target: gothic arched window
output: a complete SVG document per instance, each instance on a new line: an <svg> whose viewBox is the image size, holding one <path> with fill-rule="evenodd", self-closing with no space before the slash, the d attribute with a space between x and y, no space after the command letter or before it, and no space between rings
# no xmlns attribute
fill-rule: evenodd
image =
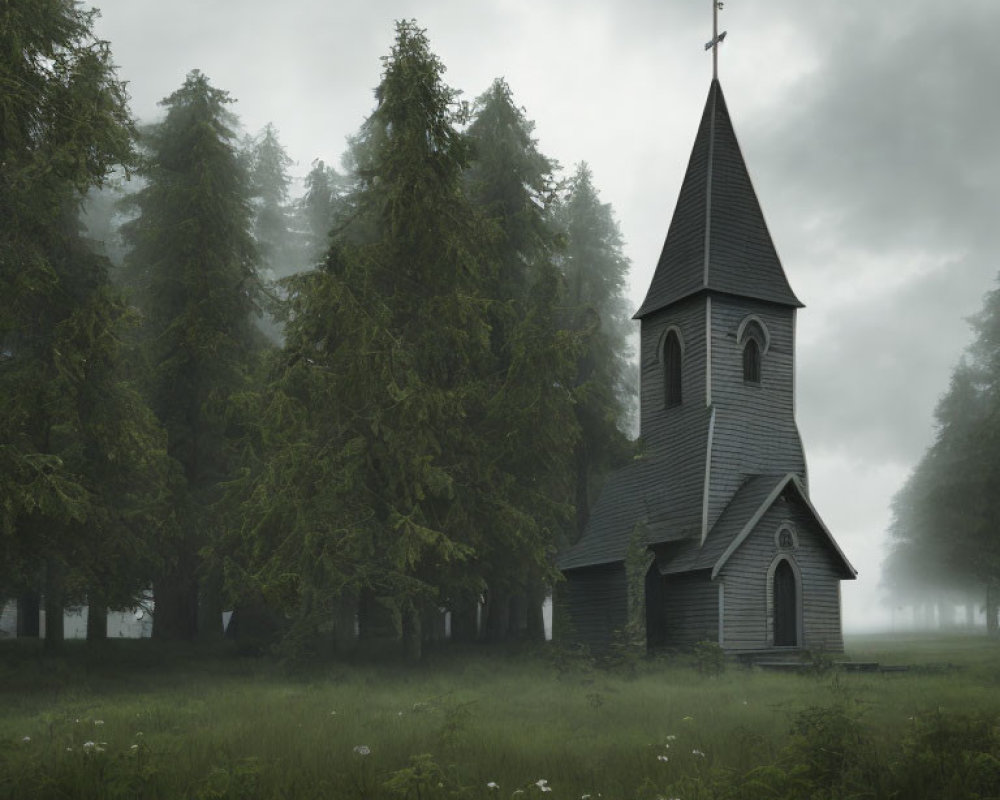
<svg viewBox="0 0 1000 800"><path fill-rule="evenodd" d="M744 320L739 329L738 342L742 349L743 378L745 383L760 384L762 377L762 366L763 356L768 350L769 339L767 331L760 319L753 315Z"/></svg>
<svg viewBox="0 0 1000 800"><path fill-rule="evenodd" d="M675 329L669 329L663 342L662 353L662 359L664 390L664 407L678 406L682 400L682 348L678 334Z"/></svg>
<svg viewBox="0 0 1000 800"><path fill-rule="evenodd" d="M761 377L761 351L760 346L755 337L751 336L747 340L743 350L743 377L745 382L754 383L760 383Z"/></svg>

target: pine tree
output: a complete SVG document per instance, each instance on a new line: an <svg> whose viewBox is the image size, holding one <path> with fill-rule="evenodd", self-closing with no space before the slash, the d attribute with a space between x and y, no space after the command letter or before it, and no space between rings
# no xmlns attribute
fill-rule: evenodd
<svg viewBox="0 0 1000 800"><path fill-rule="evenodd" d="M1000 631L1000 535L1000 502L994 489L1000 480L1000 347L1000 290L995 290L986 296L982 311L972 321L975 339L953 374L949 388L938 405L935 415L937 428L932 445L894 499L891 529L893 544L884 568L885 583L897 598L926 597L942 591L976 587L985 592L988 629L993 633Z"/></svg>
<svg viewBox="0 0 1000 800"><path fill-rule="evenodd" d="M624 293L629 262L622 252L622 240L610 206L601 202L587 164L580 164L570 182L558 214L567 240L562 266L567 283L567 325L585 338L578 360L574 386L577 418L582 432L575 452L577 536L581 533L589 517L590 506L605 475L627 457L629 447L626 433L630 426L635 390L630 339L632 331Z"/></svg>
<svg viewBox="0 0 1000 800"><path fill-rule="evenodd" d="M337 211L337 204L344 180L333 168L328 166L321 160L315 160L305 180L305 193L298 203L298 209L302 222L301 226L305 240L305 264L311 265L321 260L329 247L331 231Z"/></svg>
<svg viewBox="0 0 1000 800"><path fill-rule="evenodd" d="M556 262L560 236L551 216L555 194L554 163L538 152L532 129L504 80L498 80L477 100L474 118L468 130L473 154L467 178L472 198L496 228L491 244L496 268L482 289L489 299L488 314L491 330L492 372L497 378L483 427L491 465L501 479L495 487L508 513L488 515L482 522L487 532L477 558L489 586L485 637L494 641L516 634L525 626L533 639L545 638L540 614L548 573L548 557L572 514L572 454L578 431L570 392L575 366L575 338L558 326L564 287ZM461 631L461 613L453 613L453 630Z"/></svg>
<svg viewBox="0 0 1000 800"><path fill-rule="evenodd" d="M4 6L0 28L0 261L0 431L0 581L30 592L43 579L48 619L46 644L57 644L62 634L62 606L97 594L106 602L129 604L143 581L144 529L131 526L129 517L149 507L160 476L158 429L122 370L121 336L128 320L125 305L109 283L107 260L95 254L82 237L77 213L86 191L102 185L117 164L132 164L132 127L123 84L117 80L107 44L92 36L93 13L56 0Z"/></svg>
<svg viewBox="0 0 1000 800"><path fill-rule="evenodd" d="M254 210L253 232L260 256L260 268L269 280L284 277L298 270L300 266L289 223L288 192L291 181L287 170L293 163L280 143L276 128L270 122L252 144L249 155L249 191Z"/></svg>
<svg viewBox="0 0 1000 800"><path fill-rule="evenodd" d="M233 115L226 108L232 101L227 92L212 87L205 76L194 70L179 89L161 103L167 110L165 120L149 129L145 138L147 153L142 172L148 183L136 196L137 218L126 226L125 235L132 248L125 264L145 319L143 335L150 371L147 386L151 403L168 434L168 453L179 465L184 481L174 490L174 525L161 544L162 567L154 584L154 636L166 639L191 639L198 630L199 577L208 591L206 625L222 627L214 613L222 609L197 553L211 544L217 524L212 509L219 483L230 475L230 443L227 438L225 411L231 394L242 388L259 342L252 323L259 293L247 178L236 153Z"/></svg>
<svg viewBox="0 0 1000 800"><path fill-rule="evenodd" d="M355 141L356 184L344 203L347 210L321 269L289 278L290 310L286 346L258 418L256 437L272 449L242 488L251 550L264 556L251 564L247 579L258 581L262 591L297 612L297 627L308 632L331 603L357 599L363 639L401 632L409 654L419 655L423 612L438 605L451 588L471 581L464 567L478 543L482 478L474 468L481 449L472 420L481 419L488 394L480 373L489 362L489 328L479 287L489 264L483 222L462 191L468 144L456 128L458 107L454 92L442 82L443 66L430 50L426 36L413 22L398 22L396 40L376 93L377 106Z"/></svg>

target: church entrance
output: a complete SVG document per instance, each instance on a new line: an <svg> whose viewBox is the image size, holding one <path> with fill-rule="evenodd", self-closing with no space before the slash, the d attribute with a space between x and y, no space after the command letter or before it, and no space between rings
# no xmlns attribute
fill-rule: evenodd
<svg viewBox="0 0 1000 800"><path fill-rule="evenodd" d="M775 570L773 583L774 633L774 646L794 646L798 645L797 636L797 597L795 576L791 566L787 560L782 559Z"/></svg>

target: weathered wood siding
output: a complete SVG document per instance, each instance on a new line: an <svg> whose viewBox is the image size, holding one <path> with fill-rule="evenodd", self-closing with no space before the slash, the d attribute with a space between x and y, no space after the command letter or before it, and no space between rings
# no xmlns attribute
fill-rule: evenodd
<svg viewBox="0 0 1000 800"><path fill-rule="evenodd" d="M756 527L725 564L716 579L724 583L724 647L728 650L746 650L773 647L773 621L767 572L780 553L786 553L799 572L801 646L810 649L843 650L839 583L842 577L838 569L836 556L827 539L805 507L797 500L786 502L779 499L763 516ZM779 550L775 535L782 523L790 523L797 538L797 546L790 550Z"/></svg>
<svg viewBox="0 0 1000 800"><path fill-rule="evenodd" d="M668 647L686 647L702 641L718 641L718 586L711 581L709 570L700 572L662 577L661 593L663 600L664 645Z"/></svg>
<svg viewBox="0 0 1000 800"><path fill-rule="evenodd" d="M627 620L627 592L625 568L623 561L598 566L569 570L564 573L566 580L557 589L554 607L554 637L561 641L586 644L593 653L604 651L611 645L615 632L623 629Z"/></svg>
<svg viewBox="0 0 1000 800"><path fill-rule="evenodd" d="M669 466L663 472L662 483L669 496L669 517L672 533L692 526L696 531L701 525L709 426L711 412L706 403L707 353L706 316L707 296L699 295L660 311L643 320L641 334L640 434L649 458L667 458ZM666 331L674 326L679 330L683 345L682 370L682 404L669 408L665 406L664 374L659 355L659 347Z"/></svg>
<svg viewBox="0 0 1000 800"><path fill-rule="evenodd" d="M705 296L696 296L654 314L642 321L640 348L641 380L640 413L640 432L648 452L653 453L667 450L682 456L692 450L702 454L706 443L698 436L691 442L686 434L690 431L700 431L705 407L706 352ZM680 406L665 407L664 379L659 350L664 334L670 326L680 330L683 351L681 375L682 379L682 402Z"/></svg>
<svg viewBox="0 0 1000 800"><path fill-rule="evenodd" d="M804 482L806 467L803 449L794 417L794 327L795 309L743 298L715 296L712 301L712 403L716 410L715 432L713 441L707 525L710 530L747 475L796 473ZM757 384L743 381L743 350L737 339L739 325L751 315L756 316L766 327L769 334L769 345L761 360L761 382Z"/></svg>

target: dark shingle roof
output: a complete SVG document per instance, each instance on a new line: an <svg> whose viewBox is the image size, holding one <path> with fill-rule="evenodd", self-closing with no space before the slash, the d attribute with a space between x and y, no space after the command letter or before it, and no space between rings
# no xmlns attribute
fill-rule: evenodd
<svg viewBox="0 0 1000 800"><path fill-rule="evenodd" d="M662 574L672 574L713 568L733 541L740 535L746 525L762 507L778 484L786 479L786 475L753 475L746 480L730 501L706 538L704 545L700 544L700 538L685 541L663 554L661 569Z"/></svg>
<svg viewBox="0 0 1000 800"><path fill-rule="evenodd" d="M560 569L566 570L624 560L636 523L643 522L646 527L646 544L655 544L699 535L701 523L701 494L703 490L703 478L698 480L698 474L704 475L704 455L699 462L691 462L684 471L662 458L644 458L612 473L605 482L581 540L559 556L557 564ZM665 481L668 475L674 476L670 482Z"/></svg>
<svg viewBox="0 0 1000 800"><path fill-rule="evenodd" d="M634 318L641 318L699 291L710 290L798 307L802 306L790 287L770 236L732 125L720 84L713 80L675 210L661 255L645 300Z"/></svg>
<svg viewBox="0 0 1000 800"><path fill-rule="evenodd" d="M761 517L782 493L794 491L816 521L840 561L843 577L853 580L857 573L837 544L809 500L803 484L793 472L783 475L752 475L742 484L709 533L703 546L694 538L660 550L658 558L660 572L664 575L711 569L714 577L754 528Z"/></svg>
<svg viewBox="0 0 1000 800"><path fill-rule="evenodd" d="M700 534L700 519L670 515L671 502L680 499L661 484L665 464L659 459L638 461L613 473L607 480L583 539L559 557L558 566L563 570L623 561L636 523L646 523L646 544L654 546L660 571L663 575L713 569L713 577L752 530L777 498L787 491L795 491L813 516L840 560L844 577L851 579L858 574L845 556L813 507L801 482L794 473L753 475L747 478L733 496L702 544Z"/></svg>

